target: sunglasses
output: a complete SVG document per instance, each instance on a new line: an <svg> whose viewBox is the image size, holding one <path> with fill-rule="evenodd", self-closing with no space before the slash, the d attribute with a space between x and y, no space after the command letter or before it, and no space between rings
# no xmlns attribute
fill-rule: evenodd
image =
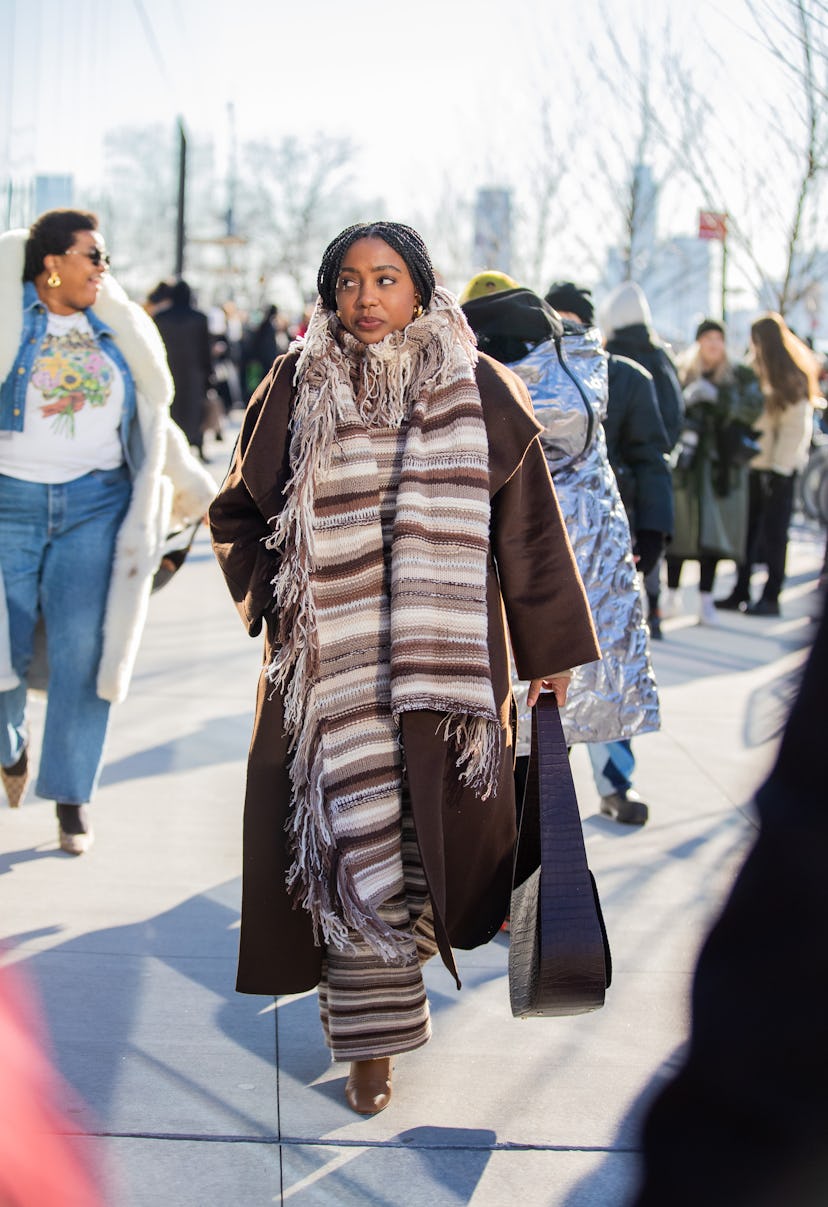
<svg viewBox="0 0 828 1207"><path fill-rule="evenodd" d="M96 247L89 251L85 251L74 249L69 249L63 254L67 255L74 254L84 256L89 259L94 266L98 266L102 265L106 268L110 268L110 257L108 253L102 252Z"/></svg>

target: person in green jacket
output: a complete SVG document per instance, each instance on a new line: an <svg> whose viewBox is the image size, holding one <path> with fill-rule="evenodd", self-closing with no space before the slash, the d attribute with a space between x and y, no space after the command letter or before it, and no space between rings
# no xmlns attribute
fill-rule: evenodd
<svg viewBox="0 0 828 1207"><path fill-rule="evenodd" d="M745 560L748 511L748 461L759 451L751 428L763 410L763 394L754 372L746 365L731 363L727 354L724 325L716 319L704 319L697 328L694 344L678 360L679 379L683 388L686 414L673 472L676 529L667 559L668 590L661 613L674 616L679 610L678 594L683 561L696 559L700 564L700 596L699 623L709 626L719 623L712 594L718 560L731 559L738 564Z"/></svg>

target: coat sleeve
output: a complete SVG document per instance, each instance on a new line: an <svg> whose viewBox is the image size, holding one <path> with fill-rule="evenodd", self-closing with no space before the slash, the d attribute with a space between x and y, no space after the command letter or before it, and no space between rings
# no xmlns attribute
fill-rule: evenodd
<svg viewBox="0 0 828 1207"><path fill-rule="evenodd" d="M648 530L671 535L674 528L673 490L670 472L665 457L669 450L668 438L660 412L652 376L639 366L613 364L618 358L611 358L608 414L604 424L609 459L617 477L624 502L628 502L624 479L631 478L630 520L636 531Z"/></svg>
<svg viewBox="0 0 828 1207"><path fill-rule="evenodd" d="M657 357L651 366L659 408L668 440L670 450L674 447L680 435L684 416L684 404L682 392L675 369L671 360L663 349L659 349Z"/></svg>
<svg viewBox="0 0 828 1207"><path fill-rule="evenodd" d="M531 442L519 466L492 499L491 540L518 675L524 681L545 676L601 658L586 594L574 557L542 449L536 436Z"/></svg>
<svg viewBox="0 0 828 1207"><path fill-rule="evenodd" d="M226 478L209 509L209 518L213 548L233 600L250 635L255 637L261 630L264 616L273 606L273 581L278 565L276 554L265 547L264 540L273 531L267 519L278 511L276 503L265 514L250 488L250 475L247 471L248 454L252 452L251 444L264 417L264 411L276 374L278 361L254 394L248 406ZM275 456L276 467L282 460ZM282 476L277 472L273 478L277 480Z"/></svg>

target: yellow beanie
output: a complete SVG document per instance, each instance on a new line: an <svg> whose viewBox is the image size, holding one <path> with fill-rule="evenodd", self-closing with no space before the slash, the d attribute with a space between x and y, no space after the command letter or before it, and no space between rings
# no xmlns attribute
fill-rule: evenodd
<svg viewBox="0 0 828 1207"><path fill-rule="evenodd" d="M485 296L520 287L518 282L505 274L494 270L487 270L474 276L467 284L458 299L461 305L469 301Z"/></svg>

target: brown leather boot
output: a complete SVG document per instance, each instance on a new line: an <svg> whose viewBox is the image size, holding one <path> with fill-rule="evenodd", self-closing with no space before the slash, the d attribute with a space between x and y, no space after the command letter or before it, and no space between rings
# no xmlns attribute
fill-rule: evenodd
<svg viewBox="0 0 828 1207"><path fill-rule="evenodd" d="M392 1092L391 1077L392 1066L390 1057L359 1060L351 1062L350 1072L345 1089L345 1096L349 1105L355 1112L365 1115L374 1115L386 1108L390 1101Z"/></svg>

